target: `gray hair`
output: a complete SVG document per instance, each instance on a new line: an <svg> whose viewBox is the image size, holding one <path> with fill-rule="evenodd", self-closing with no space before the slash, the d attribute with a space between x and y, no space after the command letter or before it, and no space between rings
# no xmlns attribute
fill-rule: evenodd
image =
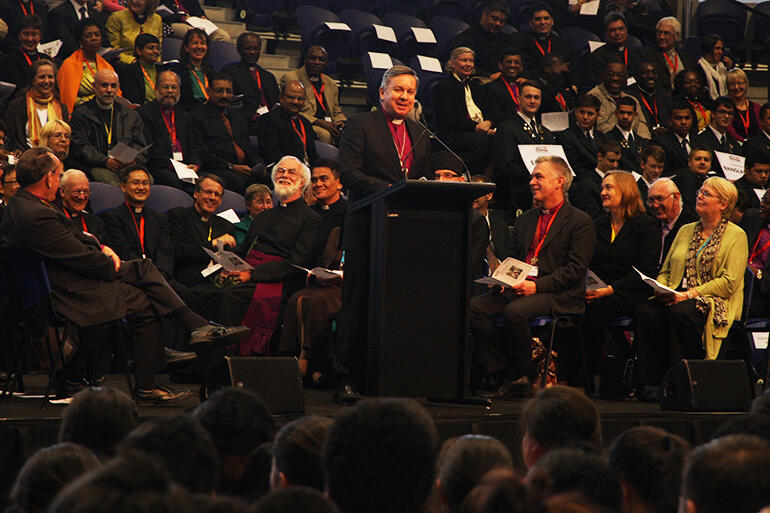
<svg viewBox="0 0 770 513"><path fill-rule="evenodd" d="M553 164L559 173L564 179L563 193L566 194L570 187L573 179L571 169L565 160L559 156L550 155L546 155L537 158L534 163L537 165L546 162Z"/></svg>
<svg viewBox="0 0 770 513"><path fill-rule="evenodd" d="M84 178L88 183L88 178L86 174L82 171L77 169L69 169L62 173L60 181L60 189L65 189L69 184L69 183L78 178Z"/></svg>
<svg viewBox="0 0 770 513"><path fill-rule="evenodd" d="M382 77L380 87L384 89L390 81L394 78L398 76L405 75L410 75L414 77L416 81L417 86L419 86L419 78L414 70L407 66L401 65L394 65L385 72Z"/></svg>
<svg viewBox="0 0 770 513"><path fill-rule="evenodd" d="M301 175L305 182L303 188L303 193L309 188L311 181L311 172L309 167L301 160L295 156L287 155L278 160L273 166L271 170L271 180L274 185L275 181L275 177L277 170L282 162L288 160L292 160L299 164L300 168Z"/></svg>
<svg viewBox="0 0 770 513"><path fill-rule="evenodd" d="M680 209L683 208L683 201L680 190L676 184L671 178L665 177L660 177L653 181L650 185L650 190L654 186L659 183L663 185L667 185L669 190L673 193L679 194L679 203Z"/></svg>
<svg viewBox="0 0 770 513"><path fill-rule="evenodd" d="M666 24L671 25L674 30L675 42L680 42L682 39L682 29L681 24L677 18L671 16L667 17L664 17L659 20L656 25L656 30L660 28L660 26Z"/></svg>
<svg viewBox="0 0 770 513"><path fill-rule="evenodd" d="M454 72L454 68L452 64L452 61L462 54L467 53L471 53L475 57L476 55L474 50L468 47L461 46L455 48L450 52L449 59L446 64L445 69L448 73Z"/></svg>

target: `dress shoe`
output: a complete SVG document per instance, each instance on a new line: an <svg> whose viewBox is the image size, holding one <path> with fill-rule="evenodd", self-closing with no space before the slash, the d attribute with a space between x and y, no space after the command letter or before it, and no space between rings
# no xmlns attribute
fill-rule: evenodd
<svg viewBox="0 0 770 513"><path fill-rule="evenodd" d="M346 383L336 387L333 394L333 399L336 404L343 405L352 405L362 399L362 397L351 383Z"/></svg>
<svg viewBox="0 0 770 513"><path fill-rule="evenodd" d="M248 336L250 329L244 326L233 326L227 327L210 324L196 329L191 332L189 343L192 345L202 343L214 343L225 346L237 343Z"/></svg>
<svg viewBox="0 0 770 513"><path fill-rule="evenodd" d="M532 388L529 379L526 375L514 380L507 380L498 387L492 397L497 400L520 398L529 396L532 392Z"/></svg>
<svg viewBox="0 0 770 513"><path fill-rule="evenodd" d="M143 403L168 404L180 401L192 395L190 390L175 391L169 388L157 385L154 388L147 390L136 388L135 393L135 398L137 402Z"/></svg>
<svg viewBox="0 0 770 513"><path fill-rule="evenodd" d="M192 360L198 357L195 352L187 352L177 351L171 348L165 347L164 350L165 356L165 360L166 364L172 364L180 362Z"/></svg>
<svg viewBox="0 0 770 513"><path fill-rule="evenodd" d="M76 394L83 389L83 383L78 381L78 382L63 378L64 377L57 377L55 384L56 396L57 398L62 399L74 396Z"/></svg>

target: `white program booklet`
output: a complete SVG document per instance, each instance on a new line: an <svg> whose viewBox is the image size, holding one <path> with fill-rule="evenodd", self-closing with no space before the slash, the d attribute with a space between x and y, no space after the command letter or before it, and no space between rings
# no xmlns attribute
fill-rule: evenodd
<svg viewBox="0 0 770 513"><path fill-rule="evenodd" d="M138 155L150 148L151 144L140 149L136 149L123 142L118 142L113 148L109 150L108 155L124 163L134 162Z"/></svg>
<svg viewBox="0 0 770 513"><path fill-rule="evenodd" d="M530 265L509 256L500 264L491 277L480 278L474 281L478 283L511 288L523 282L527 277L536 267Z"/></svg>
<svg viewBox="0 0 770 513"><path fill-rule="evenodd" d="M233 252L223 250L215 252L207 248L203 247L204 251L210 256L213 262L222 266L225 271L232 272L239 272L254 269L251 265L246 262Z"/></svg>
<svg viewBox="0 0 770 513"><path fill-rule="evenodd" d="M606 287L606 283L597 276L594 272L589 269L586 276L586 290L591 291Z"/></svg>
<svg viewBox="0 0 770 513"><path fill-rule="evenodd" d="M652 278L645 275L640 271L634 267L633 268L639 275L642 280L653 288L656 294L672 294L676 292L675 290L667 286Z"/></svg>

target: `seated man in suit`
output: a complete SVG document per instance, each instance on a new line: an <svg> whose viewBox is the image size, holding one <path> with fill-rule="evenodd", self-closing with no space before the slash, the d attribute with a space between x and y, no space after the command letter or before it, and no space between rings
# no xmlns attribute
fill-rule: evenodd
<svg viewBox="0 0 770 513"><path fill-rule="evenodd" d="M170 315L179 320L191 333L191 342L236 341L243 336L243 329L214 327L201 317L193 313L168 285L163 277L149 260L135 260L122 262L112 249L97 242L93 236L82 231L61 212L51 205L59 188L63 164L46 148L35 148L24 152L17 165L17 176L23 189L16 194L8 207L2 233L2 242L5 247L33 252L44 260L52 288L52 301L56 311L80 327L89 329L95 372L104 372L111 355L106 343L116 320L126 317L131 324L135 351L136 381L135 398L140 401L166 403L177 401L190 395L190 391L176 392L156 384L155 375L163 366L163 345L160 339L160 317ZM64 370L65 392L74 392L80 384L88 355L78 350Z"/></svg>
<svg viewBox="0 0 770 513"><path fill-rule="evenodd" d="M595 86L609 63L618 62L628 69L635 72L638 66L643 59L643 53L641 48L630 47L627 43L628 35L628 26L626 18L621 12L611 11L604 17L604 40L608 43L588 54L586 62L586 77L585 86L590 88Z"/></svg>
<svg viewBox="0 0 770 513"><path fill-rule="evenodd" d="M102 41L107 42L108 40L105 28L106 15L96 9L94 5L86 0L63 1L59 6L51 10L48 16L48 39L53 40L59 39L63 42L56 59L63 60L80 48L80 42L76 36L76 27L78 23L86 19L90 20L97 24L102 34Z"/></svg>
<svg viewBox="0 0 770 513"><path fill-rule="evenodd" d="M750 305L751 317L770 317L770 266L770 224L770 188L764 194L759 207L746 210L739 225L746 231L749 247L749 258L748 265L754 273L755 279L754 290Z"/></svg>
<svg viewBox="0 0 770 513"><path fill-rule="evenodd" d="M686 167L696 130L695 123L695 113L690 105L682 101L677 101L672 104L669 117L666 122L668 130L656 132L650 144L659 146L665 150L666 160L663 173L664 176L673 176L678 169Z"/></svg>
<svg viewBox="0 0 770 513"><path fill-rule="evenodd" d="M59 198L53 202L54 206L61 210L67 218L71 220L75 227L83 232L90 233L103 243L107 243L107 234L105 224L101 218L85 210L88 205L90 196L90 183L86 175L81 170L70 169L61 174Z"/></svg>
<svg viewBox="0 0 770 513"><path fill-rule="evenodd" d="M277 82L273 74L260 66L258 62L261 50L261 39L256 33L246 32L239 35L236 46L242 61L222 67L222 71L232 78L234 94L243 96L243 108L244 114L249 124L249 133L255 133L257 118L269 112L278 100L279 92Z"/></svg>
<svg viewBox="0 0 770 513"><path fill-rule="evenodd" d="M509 47L502 50L498 64L500 75L497 79L490 81L486 86L490 119L497 125L512 118L518 110L519 102L519 85L527 79L522 74L524 70L520 49L513 47Z"/></svg>
<svg viewBox="0 0 770 513"><path fill-rule="evenodd" d="M509 9L507 2L499 0L491 0L484 4L479 23L460 33L450 45L450 49L461 47L470 47L476 52L476 74L493 79L498 78L500 72L497 65L502 49L515 46L513 38L500 31L508 19Z"/></svg>
<svg viewBox="0 0 770 513"><path fill-rule="evenodd" d="M697 198L697 192L700 188L703 182L710 176L714 176L713 167L713 160L711 151L705 146L695 144L691 150L688 160L688 166L684 168L679 169L672 178L681 194L684 209L690 212L695 212L695 202Z"/></svg>
<svg viewBox="0 0 770 513"><path fill-rule="evenodd" d="M525 71L532 72L538 69L541 57L546 54L553 53L560 55L565 62L569 64L570 68L574 67L575 56L572 46L553 33L554 22L553 9L548 3L543 2L532 5L529 11L529 30L519 32L514 35L516 42L513 46L518 46L522 51Z"/></svg>
<svg viewBox="0 0 770 513"><path fill-rule="evenodd" d="M600 132L608 132L617 125L616 111L619 99L623 97L631 98L634 102L637 115L633 123L633 130L642 138L650 139L651 135L646 120L636 99L622 90L626 87L628 76L626 68L620 63L609 63L603 75L602 82L588 92L600 100L601 104L597 121L597 127Z"/></svg>
<svg viewBox="0 0 770 513"><path fill-rule="evenodd" d="M732 125L735 109L735 105L732 99L728 97L719 97L714 101L711 112L711 118L708 126L695 137L694 144L704 146L712 151L712 167L719 176L725 176L714 152L716 151L738 155L743 155L740 144L728 133L728 128Z"/></svg>
<svg viewBox="0 0 770 513"><path fill-rule="evenodd" d="M596 129L596 122L600 107L600 101L596 96L588 94L579 97L574 117L566 131L558 133L557 140L562 146L568 161L574 172L578 181L590 175L596 167L596 141L599 134Z"/></svg>
<svg viewBox="0 0 770 513"><path fill-rule="evenodd" d="M739 194L744 193L748 199L748 208L760 208L760 200L756 191L764 191L767 186L768 178L770 175L770 152L759 150L746 155L744 176L734 182Z"/></svg>
<svg viewBox="0 0 770 513"><path fill-rule="evenodd" d="M531 205L531 197L529 183L531 176L519 152L518 145L545 144L555 144L556 140L553 134L536 120L540 108L542 97L542 88L537 82L527 81L520 86L519 109L515 116L499 126L495 135L495 143L497 158L497 171L494 177L497 187L495 194L495 203L498 209L507 204L509 210L513 212L517 210L528 210ZM506 202L505 194L509 195Z"/></svg>
<svg viewBox="0 0 770 513"><path fill-rule="evenodd" d="M295 71L290 71L284 74L281 79L281 89L287 82L296 80L302 83L305 89L306 99L300 114L310 121L317 140L332 145L338 138L347 118L343 112L339 102L339 92L336 80L323 73L328 64L328 55L325 49L319 45L314 45L307 49L304 66Z"/></svg>
<svg viewBox="0 0 770 513"><path fill-rule="evenodd" d="M758 134L749 138L742 146L743 154L748 155L755 151L759 150L770 151L770 103L765 103L760 107L759 116L759 122L761 130Z"/></svg>
<svg viewBox="0 0 770 513"><path fill-rule="evenodd" d="M485 219L489 234L488 239L484 253L488 266L488 270L490 275L496 270L500 263L505 257L509 242L509 227L505 217L498 212L488 207L494 193L488 193L475 199L473 203L473 210ZM472 183L493 183L489 178L483 175L474 175L470 178Z"/></svg>
<svg viewBox="0 0 770 513"><path fill-rule="evenodd" d="M637 68L628 68L635 71L637 83L627 89L627 92L637 99L641 106L643 114L651 132L655 137L657 129L665 124L669 116L671 108L671 99L670 92L661 88L658 84L659 80L658 73L653 63L646 60L638 64Z"/></svg>
<svg viewBox="0 0 770 513"><path fill-rule="evenodd" d="M658 220L661 230L662 246L658 264L659 269L667 254L680 227L684 225L699 220L694 212L683 210L681 194L674 181L669 178L660 178L653 183L648 191L647 204L650 213Z"/></svg>
<svg viewBox="0 0 770 513"><path fill-rule="evenodd" d="M93 180L120 186L119 172L128 165L133 163L142 164L146 163L146 152L140 153L133 162L123 162L110 155L111 150L121 142L137 150L144 148L147 144L143 131L143 124L141 118L135 111L116 100L119 83L118 76L113 70L101 69L95 74L94 85L96 94L94 98L76 107L72 113L71 122L72 130L71 159L92 176Z"/></svg>
<svg viewBox="0 0 770 513"><path fill-rule="evenodd" d="M263 163L252 147L246 121L240 109L230 108L233 94L232 80L228 74L219 73L213 77L207 90L209 97L208 101L193 112L193 118L203 145L202 159L204 169L209 173L219 176L223 183L223 187L243 194L248 185L264 178L265 171Z"/></svg>
<svg viewBox="0 0 770 513"><path fill-rule="evenodd" d="M154 35L147 33L142 33L137 36L134 43L135 62L128 64L116 61L116 70L120 80L122 95L125 99L136 105L142 105L156 100L156 90L157 76L159 72L158 61L161 55L161 47L159 39Z"/></svg>
<svg viewBox="0 0 770 513"><path fill-rule="evenodd" d="M649 58L657 68L661 87L667 90L673 90L674 80L677 74L687 69L698 69L697 61L690 55L677 48L677 44L682 41L682 34L681 23L675 18L670 16L659 19L656 25L656 47L648 49Z"/></svg>
<svg viewBox="0 0 770 513"><path fill-rule="evenodd" d="M600 216L603 211L601 196L601 183L606 173L613 170L617 170L620 161L621 153L621 148L619 144L613 140L609 139L604 139L597 146L597 154L596 156L597 164L595 169L585 177L575 183L570 199L574 206L589 214L593 218Z"/></svg>
<svg viewBox="0 0 770 513"><path fill-rule="evenodd" d="M604 133L602 137L611 139L618 143L621 148L621 157L618 168L627 171L640 171L638 166L639 156L642 150L649 144L649 140L638 135L633 129L634 120L637 116L636 103L634 99L629 97L621 97L617 100L616 107L616 111L617 125L608 132Z"/></svg>
<svg viewBox="0 0 770 513"><path fill-rule="evenodd" d="M665 152L660 146L650 145L641 151L639 158L640 178L636 181L643 201L647 202L648 192L650 187L662 174L664 168L665 156Z"/></svg>
<svg viewBox="0 0 770 513"><path fill-rule="evenodd" d="M596 237L591 218L565 201L565 194L571 184L572 176L566 162L558 157L539 157L531 179L532 195L538 206L522 214L517 220L508 255L536 267L527 279L512 289L498 289L472 299L470 305L469 322L476 349L475 366L483 367L498 384L494 396L499 399L514 397L527 391L538 372L531 362L531 336L528 323L533 317L540 315L582 315L585 308L585 276L594 248ZM493 338L495 320L501 313L505 322L505 335L500 342Z"/></svg>
<svg viewBox="0 0 770 513"><path fill-rule="evenodd" d="M147 140L152 141L153 145L148 151L147 166L155 183L175 187L189 192L193 189L190 183L181 181L173 167L171 160L182 162L198 174L202 164L202 144L192 117L185 109L177 108L180 97L180 78L174 71L164 71L159 74L156 89L156 100L141 106L137 110L144 124L144 133Z"/></svg>
<svg viewBox="0 0 770 513"><path fill-rule="evenodd" d="M17 25L13 24L9 25L9 34L13 34L14 46L7 48L5 53L0 58L0 80L13 84L17 87L12 94L12 98L24 94L28 71L33 62L43 58L49 58L46 54L40 53L37 49L42 40L43 23L38 15L30 15L22 18ZM11 38L7 37L5 42L9 44Z"/></svg>
<svg viewBox="0 0 770 513"><path fill-rule="evenodd" d="M315 133L311 124L306 118L300 115L305 103L306 97L305 88L301 82L295 80L283 83L279 97L279 104L268 113L260 117L257 128L257 135L259 142L259 150L262 158L267 165L271 165L286 155L292 155L311 165L319 159L315 146Z"/></svg>

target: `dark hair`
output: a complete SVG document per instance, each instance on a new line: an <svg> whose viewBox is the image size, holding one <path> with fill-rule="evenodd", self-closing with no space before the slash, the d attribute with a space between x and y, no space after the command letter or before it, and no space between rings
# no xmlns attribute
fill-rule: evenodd
<svg viewBox="0 0 770 513"><path fill-rule="evenodd" d="M759 113L760 118L764 116L769 109L770 111L770 102L766 102L768 103L764 103L760 108Z"/></svg>
<svg viewBox="0 0 770 513"><path fill-rule="evenodd" d="M735 110L735 105L734 101L730 98L726 96L720 96L713 101L711 112L715 112L719 107L725 106Z"/></svg>
<svg viewBox="0 0 770 513"><path fill-rule="evenodd" d="M540 56L539 63L541 68L551 67L558 63L562 62L563 64L564 60L561 55L551 52Z"/></svg>
<svg viewBox="0 0 770 513"><path fill-rule="evenodd" d="M195 494L193 498L196 505L196 513L249 513L250 509L248 504L239 498L225 495L217 495L213 496L204 494Z"/></svg>
<svg viewBox="0 0 770 513"><path fill-rule="evenodd" d="M225 184L223 180L220 176L213 174L208 173L204 173L199 175L199 179L195 182L194 191L198 193L201 189L201 185L204 180L207 179L211 180L217 183L221 186L224 191L225 187Z"/></svg>
<svg viewBox="0 0 770 513"><path fill-rule="evenodd" d="M673 110L686 110L690 111L691 116L693 120L697 120L697 116L691 104L685 100L673 98L672 102L671 107L669 114L669 119L671 119L673 115Z"/></svg>
<svg viewBox="0 0 770 513"><path fill-rule="evenodd" d="M341 175L340 174L339 165L337 161L330 159L325 158L321 158L316 161L313 167L313 169L320 167L324 167L330 169L334 177L339 180ZM312 168L311 171L312 174Z"/></svg>
<svg viewBox="0 0 770 513"><path fill-rule="evenodd" d="M665 150L660 146L651 144L641 151L639 158L640 162L645 162L650 157L659 162L665 163L666 157Z"/></svg>
<svg viewBox="0 0 770 513"><path fill-rule="evenodd" d="M528 10L528 20L532 20L537 12L544 11L548 12L549 16L550 14L553 18L553 10L551 6L547 3L543 2L539 2L532 5Z"/></svg>
<svg viewBox="0 0 770 513"><path fill-rule="evenodd" d="M182 41L182 45L180 47L179 59L182 64L187 67L191 67L191 63L185 46L190 42L193 36L197 36L203 38L207 46L207 50L202 61L202 69L208 73L209 72L213 71L208 62L210 51L210 40L208 34L202 29L193 27L188 30L187 31Z"/></svg>
<svg viewBox="0 0 770 513"><path fill-rule="evenodd" d="M611 11L604 17L604 30L606 31L610 24L618 21L622 21L627 28L628 24L626 17L619 11Z"/></svg>
<svg viewBox="0 0 770 513"><path fill-rule="evenodd" d="M689 451L689 443L680 437L668 433L660 428L649 426L640 426L629 429L620 435L612 444L609 450L609 464L619 472L622 479L634 489L641 500L653 507L656 513L675 513L677 509L683 467L686 456Z"/></svg>
<svg viewBox="0 0 770 513"><path fill-rule="evenodd" d="M21 34L22 31L26 29L37 29L42 34L43 30L43 26L42 19L38 15L32 14L30 15L24 16L19 20L18 25L18 29L17 34Z"/></svg>
<svg viewBox="0 0 770 513"><path fill-rule="evenodd" d="M324 483L320 462L321 449L330 429L332 422L330 418L318 416L306 416L286 424L276 435L273 445L273 454L276 470L285 474L289 484L294 485L308 486L322 490Z"/></svg>
<svg viewBox="0 0 770 513"><path fill-rule="evenodd" d="M497 467L512 468L513 462L510 452L501 442L491 437L482 435L464 435L456 440L446 452L438 472L441 493L451 513L459 513L462 502L487 472Z"/></svg>
<svg viewBox="0 0 770 513"><path fill-rule="evenodd" d="M553 449L579 442L587 442L599 447L601 443L601 426L598 412L593 402L583 394L571 388L560 386L556 386L540 390L532 399L527 402L524 408L521 422L531 438L547 449Z"/></svg>
<svg viewBox="0 0 770 513"><path fill-rule="evenodd" d="M700 44L700 49L703 54L709 54L713 52L715 47L718 42L724 43L724 41L719 35L715 34L710 34L703 38Z"/></svg>
<svg viewBox="0 0 770 513"><path fill-rule="evenodd" d="M731 419L722 424L716 431L712 437L712 439L722 438L728 435L742 434L755 436L764 440L770 443L770 417L763 415L753 413Z"/></svg>
<svg viewBox="0 0 770 513"><path fill-rule="evenodd" d="M576 108L584 107L596 109L597 112L601 109L601 101L595 95L591 94L584 94L578 98Z"/></svg>
<svg viewBox="0 0 770 513"><path fill-rule="evenodd" d="M685 93L684 88L684 78L688 73L692 73L696 75L700 83L701 87L701 91L697 92L700 97L702 94L704 85L698 72L691 68L687 68L677 74L674 79L674 86L673 90L674 96L680 98L684 97Z"/></svg>
<svg viewBox="0 0 770 513"><path fill-rule="evenodd" d="M750 414L770 415L770 388L758 396L753 400L751 405Z"/></svg>
<svg viewBox="0 0 770 513"><path fill-rule="evenodd" d="M622 150L618 142L613 139L607 138L600 141L596 144L596 152L598 156L600 154L606 156L609 152L614 153L621 154Z"/></svg>
<svg viewBox="0 0 770 513"><path fill-rule="evenodd" d="M633 97L629 96L621 96L616 102L616 106L618 107L622 105L634 107L632 108L636 111L637 107L637 103L636 101Z"/></svg>
<svg viewBox="0 0 770 513"><path fill-rule="evenodd" d="M386 513L396 511L403 513L416 513L423 506L433 486L437 445L437 434L432 420L417 402L406 399L364 400L336 416L322 451L322 465L328 494L343 513Z"/></svg>
<svg viewBox="0 0 770 513"><path fill-rule="evenodd" d="M543 88L542 84L541 84L536 81L531 80L527 80L520 84L519 85L519 90L523 89L525 87L530 87L535 88L541 91L542 93Z"/></svg>
<svg viewBox="0 0 770 513"><path fill-rule="evenodd" d="M148 44L160 44L160 40L154 35L149 33L141 33L137 35L134 41L134 50L142 48Z"/></svg>
<svg viewBox="0 0 770 513"><path fill-rule="evenodd" d="M736 202L733 211L742 213L746 211L747 209L752 208L754 199L756 196L753 192L749 192L745 189L741 188L736 188L738 193Z"/></svg>
<svg viewBox="0 0 770 513"><path fill-rule="evenodd" d="M504 48L501 52L499 57L498 62L502 62L507 56L515 55L522 56L522 50L517 47L508 46Z"/></svg>
<svg viewBox="0 0 770 513"><path fill-rule="evenodd" d="M132 450L139 450L155 456L160 459L175 481L195 493L209 493L215 490L219 465L216 450L210 437L200 424L188 415L178 415L173 417L157 417L148 420L138 426L124 438L119 448L121 453Z"/></svg>
<svg viewBox="0 0 770 513"><path fill-rule="evenodd" d="M746 169L750 169L756 164L770 164L770 152L762 149L758 149L753 151L746 156L746 160L745 165Z"/></svg>
<svg viewBox="0 0 770 513"><path fill-rule="evenodd" d="M622 490L620 481L615 471L604 456L579 448L561 448L548 453L538 460L530 470L527 478L534 482L539 481L548 483L549 495L554 495L575 492L600 506L606 507L613 511L620 511L622 503Z"/></svg>
<svg viewBox="0 0 770 513"><path fill-rule="evenodd" d="M89 448L98 455L108 457L113 456L118 443L137 425L139 418L139 413L132 399L122 391L109 387L86 388L75 395L70 404L64 411L63 417L59 432L59 441L77 443Z"/></svg>
<svg viewBox="0 0 770 513"><path fill-rule="evenodd" d="M509 7L507 3L500 0L491 0L484 4L483 10L482 12L490 13L493 12L503 12L508 17L510 13Z"/></svg>
<svg viewBox="0 0 770 513"><path fill-rule="evenodd" d="M147 174L148 178L152 177L150 173L146 167L139 164L131 164L122 170L120 174L120 182L126 184L131 173L137 171L141 171Z"/></svg>
<svg viewBox="0 0 770 513"><path fill-rule="evenodd" d="M210 83L213 88L213 83L216 81L224 81L228 82L232 84L233 80L232 76L231 76L226 73L220 72L218 72L213 74L210 80Z"/></svg>
<svg viewBox="0 0 770 513"><path fill-rule="evenodd" d="M299 486L295 487L294 486L273 491L262 498L252 507L252 513L336 513L334 506L319 490L312 488Z"/></svg>
<svg viewBox="0 0 770 513"><path fill-rule="evenodd" d="M188 492L172 483L166 470L160 464L158 460L146 454L139 452L116 457L101 467L91 471L67 487L57 496L48 510L51 513L98 513L108 511L112 513L191 513L193 509Z"/></svg>
<svg viewBox="0 0 770 513"><path fill-rule="evenodd" d="M239 454L250 454L263 444L272 440L277 429L275 421L264 402L252 392L236 388L228 387L216 391L194 411L193 416L209 434L220 454L228 453Z"/></svg>
<svg viewBox="0 0 770 513"><path fill-rule="evenodd" d="M74 29L73 34L79 46L81 42L83 34L88 27L94 26L100 29L100 38L102 35L101 28L99 24L92 18L89 17L84 19L77 22Z"/></svg>
<svg viewBox="0 0 770 513"><path fill-rule="evenodd" d="M246 39L252 37L256 38L261 46L261 39L259 35L253 32L246 31L241 33L238 37L236 41L236 48L240 51Z"/></svg>
<svg viewBox="0 0 770 513"><path fill-rule="evenodd" d="M504 468L496 468L486 473L479 482L467 495L460 508L460 513L523 513L536 510L532 507L527 489L521 480L512 469Z"/></svg>
<svg viewBox="0 0 770 513"><path fill-rule="evenodd" d="M61 443L41 449L28 459L18 474L10 496L22 512L45 511L60 490L78 477L99 465L99 461L87 448L71 443Z"/></svg>
<svg viewBox="0 0 770 513"><path fill-rule="evenodd" d="M17 161L16 167L19 186L23 188L36 183L55 170L57 165L58 160L49 148L45 147L37 147L26 150Z"/></svg>
<svg viewBox="0 0 770 513"><path fill-rule="evenodd" d="M471 176L471 182L474 183L490 183L494 184L495 183L493 179L482 174L476 174Z"/></svg>
<svg viewBox="0 0 770 513"><path fill-rule="evenodd" d="M770 503L770 445L758 437L746 435L729 435L694 449L687 460L683 474L681 498L693 501L699 513L755 513Z"/></svg>

